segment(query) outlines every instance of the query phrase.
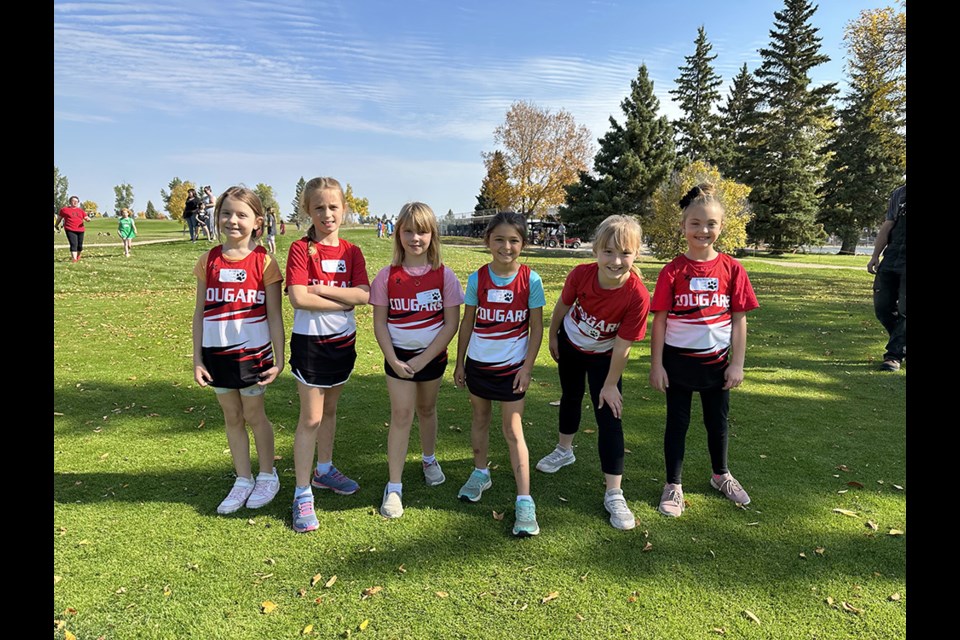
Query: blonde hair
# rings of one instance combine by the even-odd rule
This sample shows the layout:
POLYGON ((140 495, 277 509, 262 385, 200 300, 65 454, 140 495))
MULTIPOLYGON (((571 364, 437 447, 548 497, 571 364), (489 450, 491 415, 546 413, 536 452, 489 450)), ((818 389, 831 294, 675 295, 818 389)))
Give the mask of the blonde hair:
POLYGON ((132 211, 128 208, 122 208, 121 211, 121 217, 125 214, 132 216, 133 215, 132 211))
POLYGON ((682 227, 686 220, 688 208, 693 205, 700 205, 705 206, 709 204, 715 204, 719 209, 722 214, 726 213, 720 200, 715 185, 709 182, 703 182, 691 188, 679 201, 679 205, 682 211, 680 223, 682 227))
MULTIPOLYGON (((309 217, 309 200, 314 192, 330 189, 338 192, 342 205, 343 215, 345 216, 347 212, 347 203, 345 197, 345 193, 340 183, 335 179, 331 177, 315 177, 306 183, 300 194, 299 207, 301 212, 309 217)), ((307 232, 307 236, 310 240, 317 241, 315 227, 312 223, 307 232)))
POLYGON ((221 209, 226 198, 232 198, 240 201, 247 205, 254 213, 255 217, 261 225, 253 231, 252 237, 254 240, 259 238, 263 234, 264 219, 265 215, 263 205, 258 195, 252 190, 246 187, 240 186, 234 186, 227 188, 217 199, 214 212, 215 220, 219 220, 221 209))
MULTIPOLYGON (((595 255, 605 247, 609 246, 615 249, 631 251, 639 257, 642 241, 642 228, 638 221, 632 216, 620 215, 612 215, 603 220, 596 230, 593 242, 593 251, 595 255)), ((642 275, 638 266, 635 262, 631 267, 631 271, 642 279, 642 275)))
POLYGON ((442 265, 439 227, 433 210, 423 202, 409 202, 402 207, 396 221, 395 227, 392 266, 401 266, 405 253, 402 241, 401 232, 406 226, 420 233, 431 233, 431 238, 427 253, 428 261, 432 269, 437 269, 442 265))

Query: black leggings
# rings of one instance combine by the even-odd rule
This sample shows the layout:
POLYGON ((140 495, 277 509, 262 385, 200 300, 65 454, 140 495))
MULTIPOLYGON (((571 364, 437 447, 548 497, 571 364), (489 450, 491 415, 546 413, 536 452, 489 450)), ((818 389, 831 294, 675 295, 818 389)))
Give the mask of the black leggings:
MULTIPOLYGON (((681 484, 682 467, 685 450, 685 440, 690 421, 693 390, 671 383, 666 392, 667 408, 666 430, 664 436, 664 454, 666 465, 667 483, 681 484)), ((729 390, 716 388, 699 391, 703 413, 704 424, 707 431, 707 443, 714 475, 728 472, 727 465, 729 390)))
MULTIPOLYGON (((611 358, 609 354, 603 355, 584 354, 571 345, 562 329, 558 337, 559 358, 558 369, 562 392, 559 410, 559 433, 564 434, 574 434, 579 430, 582 403, 585 390, 585 377, 590 389, 590 394, 598 430, 598 447, 603 474, 622 475, 624 458, 624 439, 621 419, 615 417, 607 403, 602 409, 598 409, 599 395, 610 368, 611 358)), ((617 383, 618 390, 622 391, 622 376, 617 383)))
POLYGON ((84 231, 75 231, 65 230, 66 235, 68 240, 71 252, 81 253, 83 246, 84 231))

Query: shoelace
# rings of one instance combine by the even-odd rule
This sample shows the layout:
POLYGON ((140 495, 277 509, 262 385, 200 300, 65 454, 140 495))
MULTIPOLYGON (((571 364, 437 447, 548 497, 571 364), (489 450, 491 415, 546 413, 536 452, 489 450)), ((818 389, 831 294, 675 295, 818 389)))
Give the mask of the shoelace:
POLYGON ((312 501, 308 500, 303 500, 297 502, 298 517, 308 516, 314 514, 314 506, 312 501))
POLYGON ((725 494, 733 494, 734 492, 743 491, 742 487, 733 477, 729 477, 723 481, 720 486, 720 490, 725 494))
POLYGON ((622 496, 618 496, 607 500, 607 504, 608 504, 616 515, 622 515, 629 512, 629 510, 625 500, 622 496))
POLYGON ((671 502, 677 505, 682 507, 682 495, 675 489, 670 491, 670 493, 667 498, 666 502, 671 502))
POLYGON ((231 490, 228 495, 227 499, 237 502, 242 502, 246 499, 247 489, 249 488, 235 485, 231 490))
POLYGON ((517 520, 529 521, 534 519, 535 509, 534 505, 522 500, 517 506, 516 510, 517 512, 517 520))

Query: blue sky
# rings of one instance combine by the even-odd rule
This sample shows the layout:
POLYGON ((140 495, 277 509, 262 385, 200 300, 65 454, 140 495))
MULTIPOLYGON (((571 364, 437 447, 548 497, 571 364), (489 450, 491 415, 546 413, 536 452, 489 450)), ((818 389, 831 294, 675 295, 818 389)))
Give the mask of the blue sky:
MULTIPOLYGON (((669 95, 685 56, 692 55, 698 26, 703 25, 717 57, 714 68, 724 78, 723 97, 742 63, 755 70, 783 1, 633 0, 341 1, 328 0, 111 2, 54 2, 54 163, 69 180, 70 192, 112 211, 115 184, 133 184, 136 210, 144 210, 148 199, 162 209, 161 191, 174 176, 212 186, 215 194, 234 184, 271 184, 286 218, 298 179, 327 174, 352 185, 356 194, 369 199, 372 213, 394 216, 405 202, 420 199, 440 214, 472 210, 485 171, 480 153, 494 150, 493 132, 512 102, 523 99, 553 110, 566 109, 598 139, 605 133, 641 63, 647 65, 663 115, 680 116, 669 95)), ((863 10, 886 6, 882 0, 824 0, 812 18, 831 62, 815 69, 814 82, 843 82, 843 27, 863 10)))

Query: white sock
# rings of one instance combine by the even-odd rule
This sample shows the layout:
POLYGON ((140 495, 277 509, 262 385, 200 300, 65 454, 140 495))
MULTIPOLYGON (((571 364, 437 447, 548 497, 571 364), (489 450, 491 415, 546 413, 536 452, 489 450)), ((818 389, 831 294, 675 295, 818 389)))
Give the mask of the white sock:
POLYGON ((533 502, 532 496, 528 495, 520 495, 518 494, 516 501, 516 502, 520 502, 522 500, 528 500, 532 502, 533 502))
POLYGON ((327 474, 331 469, 333 467, 332 460, 324 463, 317 462, 316 468, 318 475, 322 476, 327 474))
POLYGON ((257 477, 258 482, 261 480, 266 481, 274 479, 277 477, 275 466, 272 471, 268 472, 261 470, 257 477))
POLYGON ((428 464, 432 464, 437 461, 436 460, 436 456, 434 455, 428 455, 430 456, 423 454, 422 459, 423 463, 428 464))
POLYGON ((253 486, 255 483, 253 476, 247 477, 237 476, 235 483, 236 486, 245 486, 243 487, 253 486))
POLYGON ((394 483, 388 482, 386 487, 387 493, 395 492, 402 495, 402 483, 394 483))
POLYGON ((309 495, 313 499, 312 488, 308 485, 304 487, 296 486, 294 498, 295 500, 305 495, 309 495))
POLYGON ((489 470, 488 468, 476 468, 475 466, 475 470, 480 472, 488 476, 490 475, 489 470))

